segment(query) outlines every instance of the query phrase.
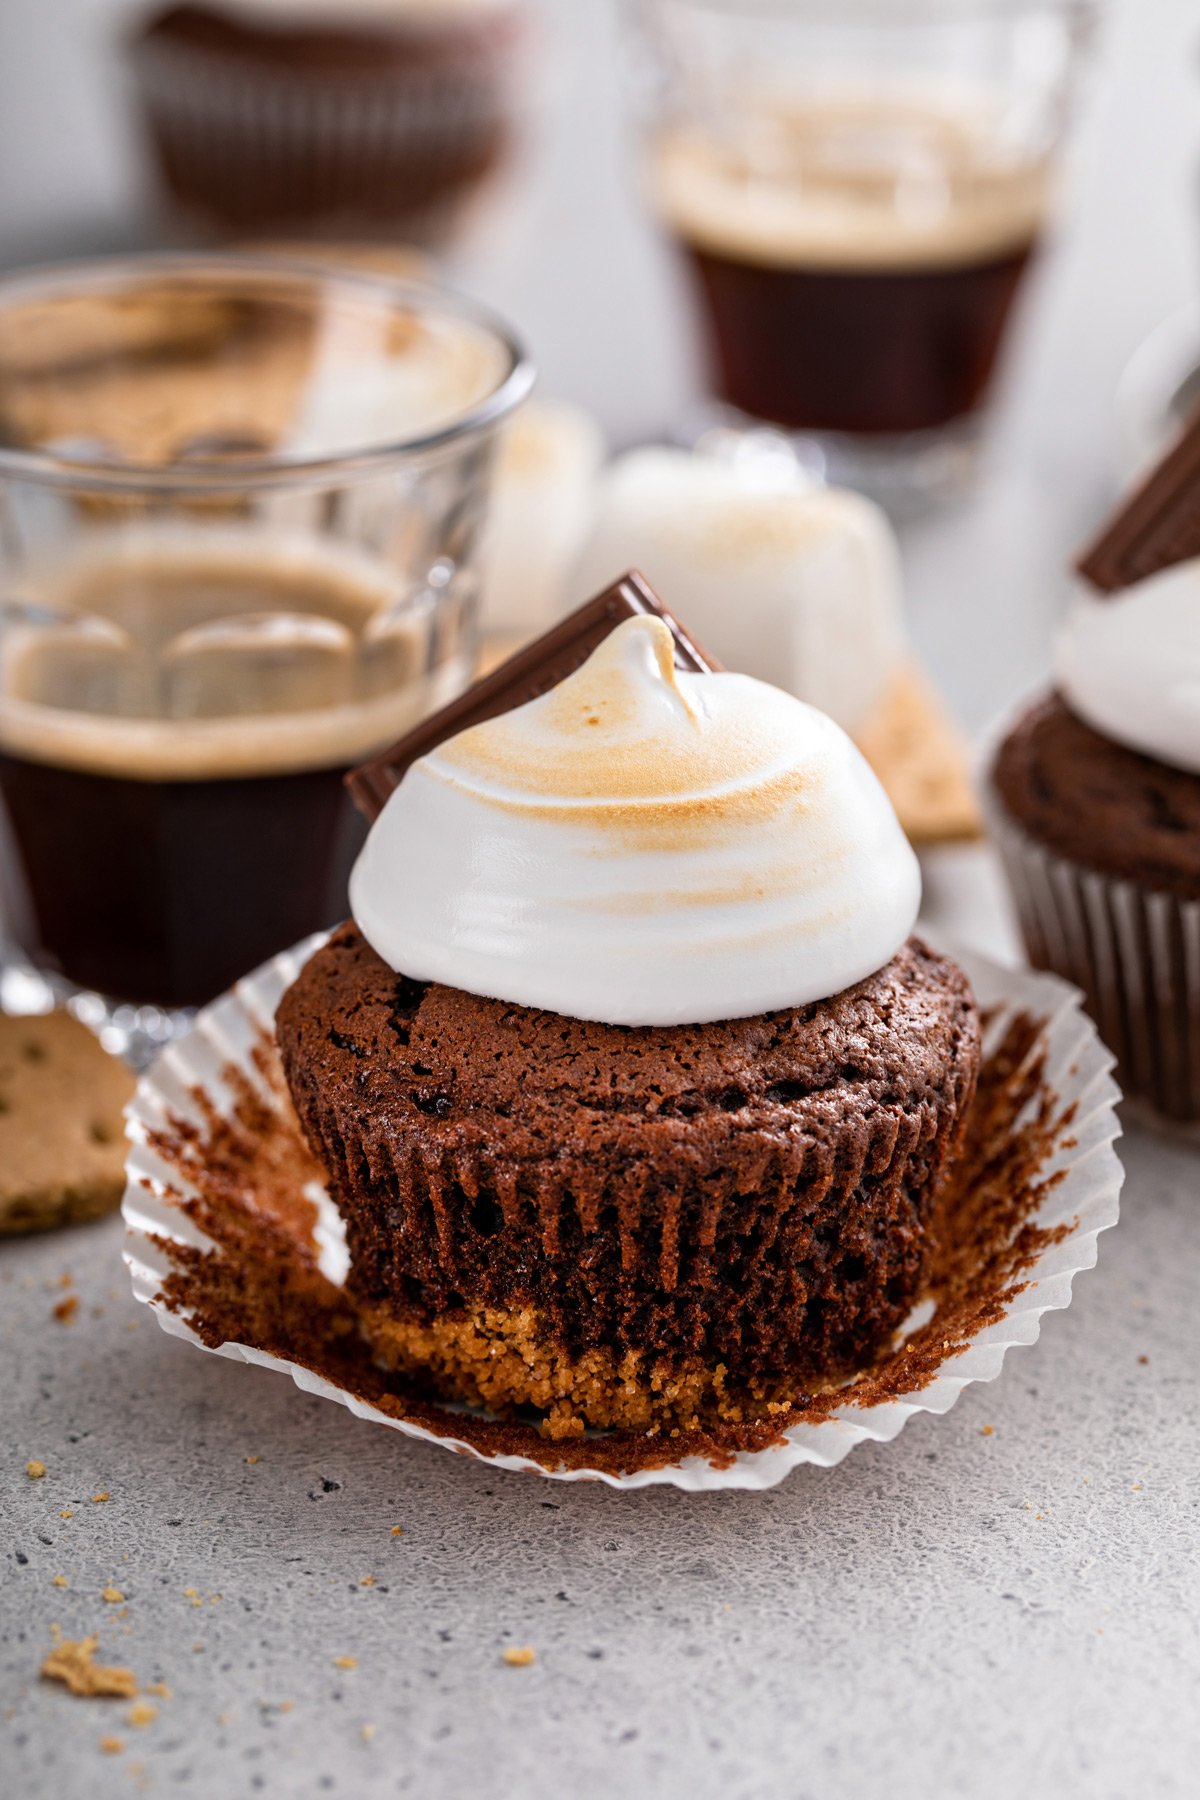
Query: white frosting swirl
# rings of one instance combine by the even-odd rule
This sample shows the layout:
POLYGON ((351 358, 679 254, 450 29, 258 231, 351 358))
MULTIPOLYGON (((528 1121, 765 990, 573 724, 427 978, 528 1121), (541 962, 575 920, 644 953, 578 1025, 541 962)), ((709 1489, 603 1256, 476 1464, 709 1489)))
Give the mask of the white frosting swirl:
POLYGON ((1072 710, 1095 729, 1115 741, 1180 769, 1200 774, 1200 558, 1176 565, 1107 598, 1078 595, 1057 642, 1056 674, 1059 687, 1072 710))
POLYGON ((621 1026, 668 1025, 750 1015, 829 997, 882 967, 905 942, 915 919, 921 885, 916 859, 876 778, 851 741, 826 715, 764 683, 739 674, 690 675, 674 670, 670 635, 661 620, 637 617, 616 628, 581 669, 546 695, 459 734, 413 764, 383 810, 352 875, 354 919, 379 955, 396 970, 507 1001, 621 1026))

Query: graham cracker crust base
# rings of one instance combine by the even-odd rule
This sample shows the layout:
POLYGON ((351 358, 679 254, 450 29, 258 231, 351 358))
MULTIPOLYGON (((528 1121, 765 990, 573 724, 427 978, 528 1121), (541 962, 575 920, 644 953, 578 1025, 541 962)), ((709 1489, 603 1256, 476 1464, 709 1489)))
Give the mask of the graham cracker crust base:
POLYGON ((790 1402, 777 1391, 735 1390, 726 1365, 680 1370, 663 1361, 652 1362, 636 1350, 618 1354, 600 1348, 573 1359, 546 1337, 535 1310, 486 1308, 429 1325, 372 1307, 362 1311, 361 1328, 381 1368, 428 1381, 445 1397, 503 1414, 530 1407, 541 1415, 540 1431, 552 1441, 583 1437, 589 1428, 642 1433, 674 1429, 692 1431, 714 1424, 740 1424, 769 1418, 774 1411, 787 1410, 790 1402))

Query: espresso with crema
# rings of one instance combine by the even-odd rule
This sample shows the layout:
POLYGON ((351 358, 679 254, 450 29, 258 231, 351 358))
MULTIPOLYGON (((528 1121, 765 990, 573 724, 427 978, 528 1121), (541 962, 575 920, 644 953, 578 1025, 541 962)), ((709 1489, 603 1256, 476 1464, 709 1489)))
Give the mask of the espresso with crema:
POLYGON ((245 546, 192 549, 181 543, 101 552, 26 589, 23 621, 8 628, 0 690, 0 792, 8 831, 6 930, 36 962, 113 999, 177 1007, 205 1002, 273 953, 346 915, 348 873, 366 830, 343 788, 346 772, 463 684, 468 645, 454 646, 454 610, 439 598, 436 662, 429 613, 366 562, 298 546, 249 554, 245 546))
POLYGON ((687 255, 709 324, 713 384, 722 398, 756 417, 794 428, 874 434, 904 433, 942 426, 976 410, 989 384, 1002 335, 1047 212, 1049 181, 1044 161, 1012 158, 985 99, 936 96, 898 88, 857 93, 821 92, 783 108, 768 101, 747 110, 754 123, 719 141, 689 130, 664 135, 657 144, 653 176, 657 206, 687 255))

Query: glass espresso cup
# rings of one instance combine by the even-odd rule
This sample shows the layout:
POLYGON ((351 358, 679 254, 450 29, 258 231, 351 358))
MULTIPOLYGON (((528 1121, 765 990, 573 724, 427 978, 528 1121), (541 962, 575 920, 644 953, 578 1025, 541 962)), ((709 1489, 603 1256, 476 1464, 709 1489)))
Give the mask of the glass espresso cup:
POLYGON ((345 915, 347 875, 365 831, 342 785, 345 772, 467 684, 475 653, 475 552, 499 427, 531 386, 532 370, 508 330, 484 311, 437 288, 242 257, 168 257, 70 267, 0 281, 0 810, 8 971, 32 967, 133 1057, 170 1035, 180 1011, 206 1001, 272 953, 345 915))
POLYGON ((939 485, 967 464, 1016 295, 1052 212, 1056 168, 1079 55, 1093 12, 1090 0, 641 0, 631 8, 639 38, 649 194, 657 213, 683 252, 698 297, 713 392, 737 414, 799 434, 806 461, 878 493, 939 485))

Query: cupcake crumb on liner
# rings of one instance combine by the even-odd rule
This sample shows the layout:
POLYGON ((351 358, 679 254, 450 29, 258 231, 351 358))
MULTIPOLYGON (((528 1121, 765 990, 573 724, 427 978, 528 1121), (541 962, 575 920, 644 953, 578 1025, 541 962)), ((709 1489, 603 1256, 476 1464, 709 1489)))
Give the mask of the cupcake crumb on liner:
POLYGON ((199 1014, 191 1031, 166 1051, 144 1077, 127 1111, 126 1257, 136 1298, 151 1305, 164 1330, 222 1355, 286 1372, 301 1389, 336 1401, 361 1417, 501 1468, 623 1488, 668 1485, 692 1491, 770 1488, 801 1462, 831 1468, 860 1442, 891 1440, 915 1412, 946 1412, 967 1384, 996 1377, 1008 1347, 1035 1341, 1043 1313, 1069 1305, 1074 1274, 1095 1264, 1098 1234, 1116 1222, 1121 1181, 1111 1060, 1073 990, 1055 977, 1009 972, 974 954, 955 953, 971 980, 985 1017, 984 1066, 963 1156, 939 1203, 938 1249, 929 1289, 892 1351, 845 1385, 797 1398, 765 1420, 671 1432, 609 1432, 553 1443, 534 1424, 435 1401, 372 1362, 344 1284, 349 1263, 340 1218, 304 1143, 279 1070, 272 1029, 276 1006, 323 934, 277 957, 199 1014))

